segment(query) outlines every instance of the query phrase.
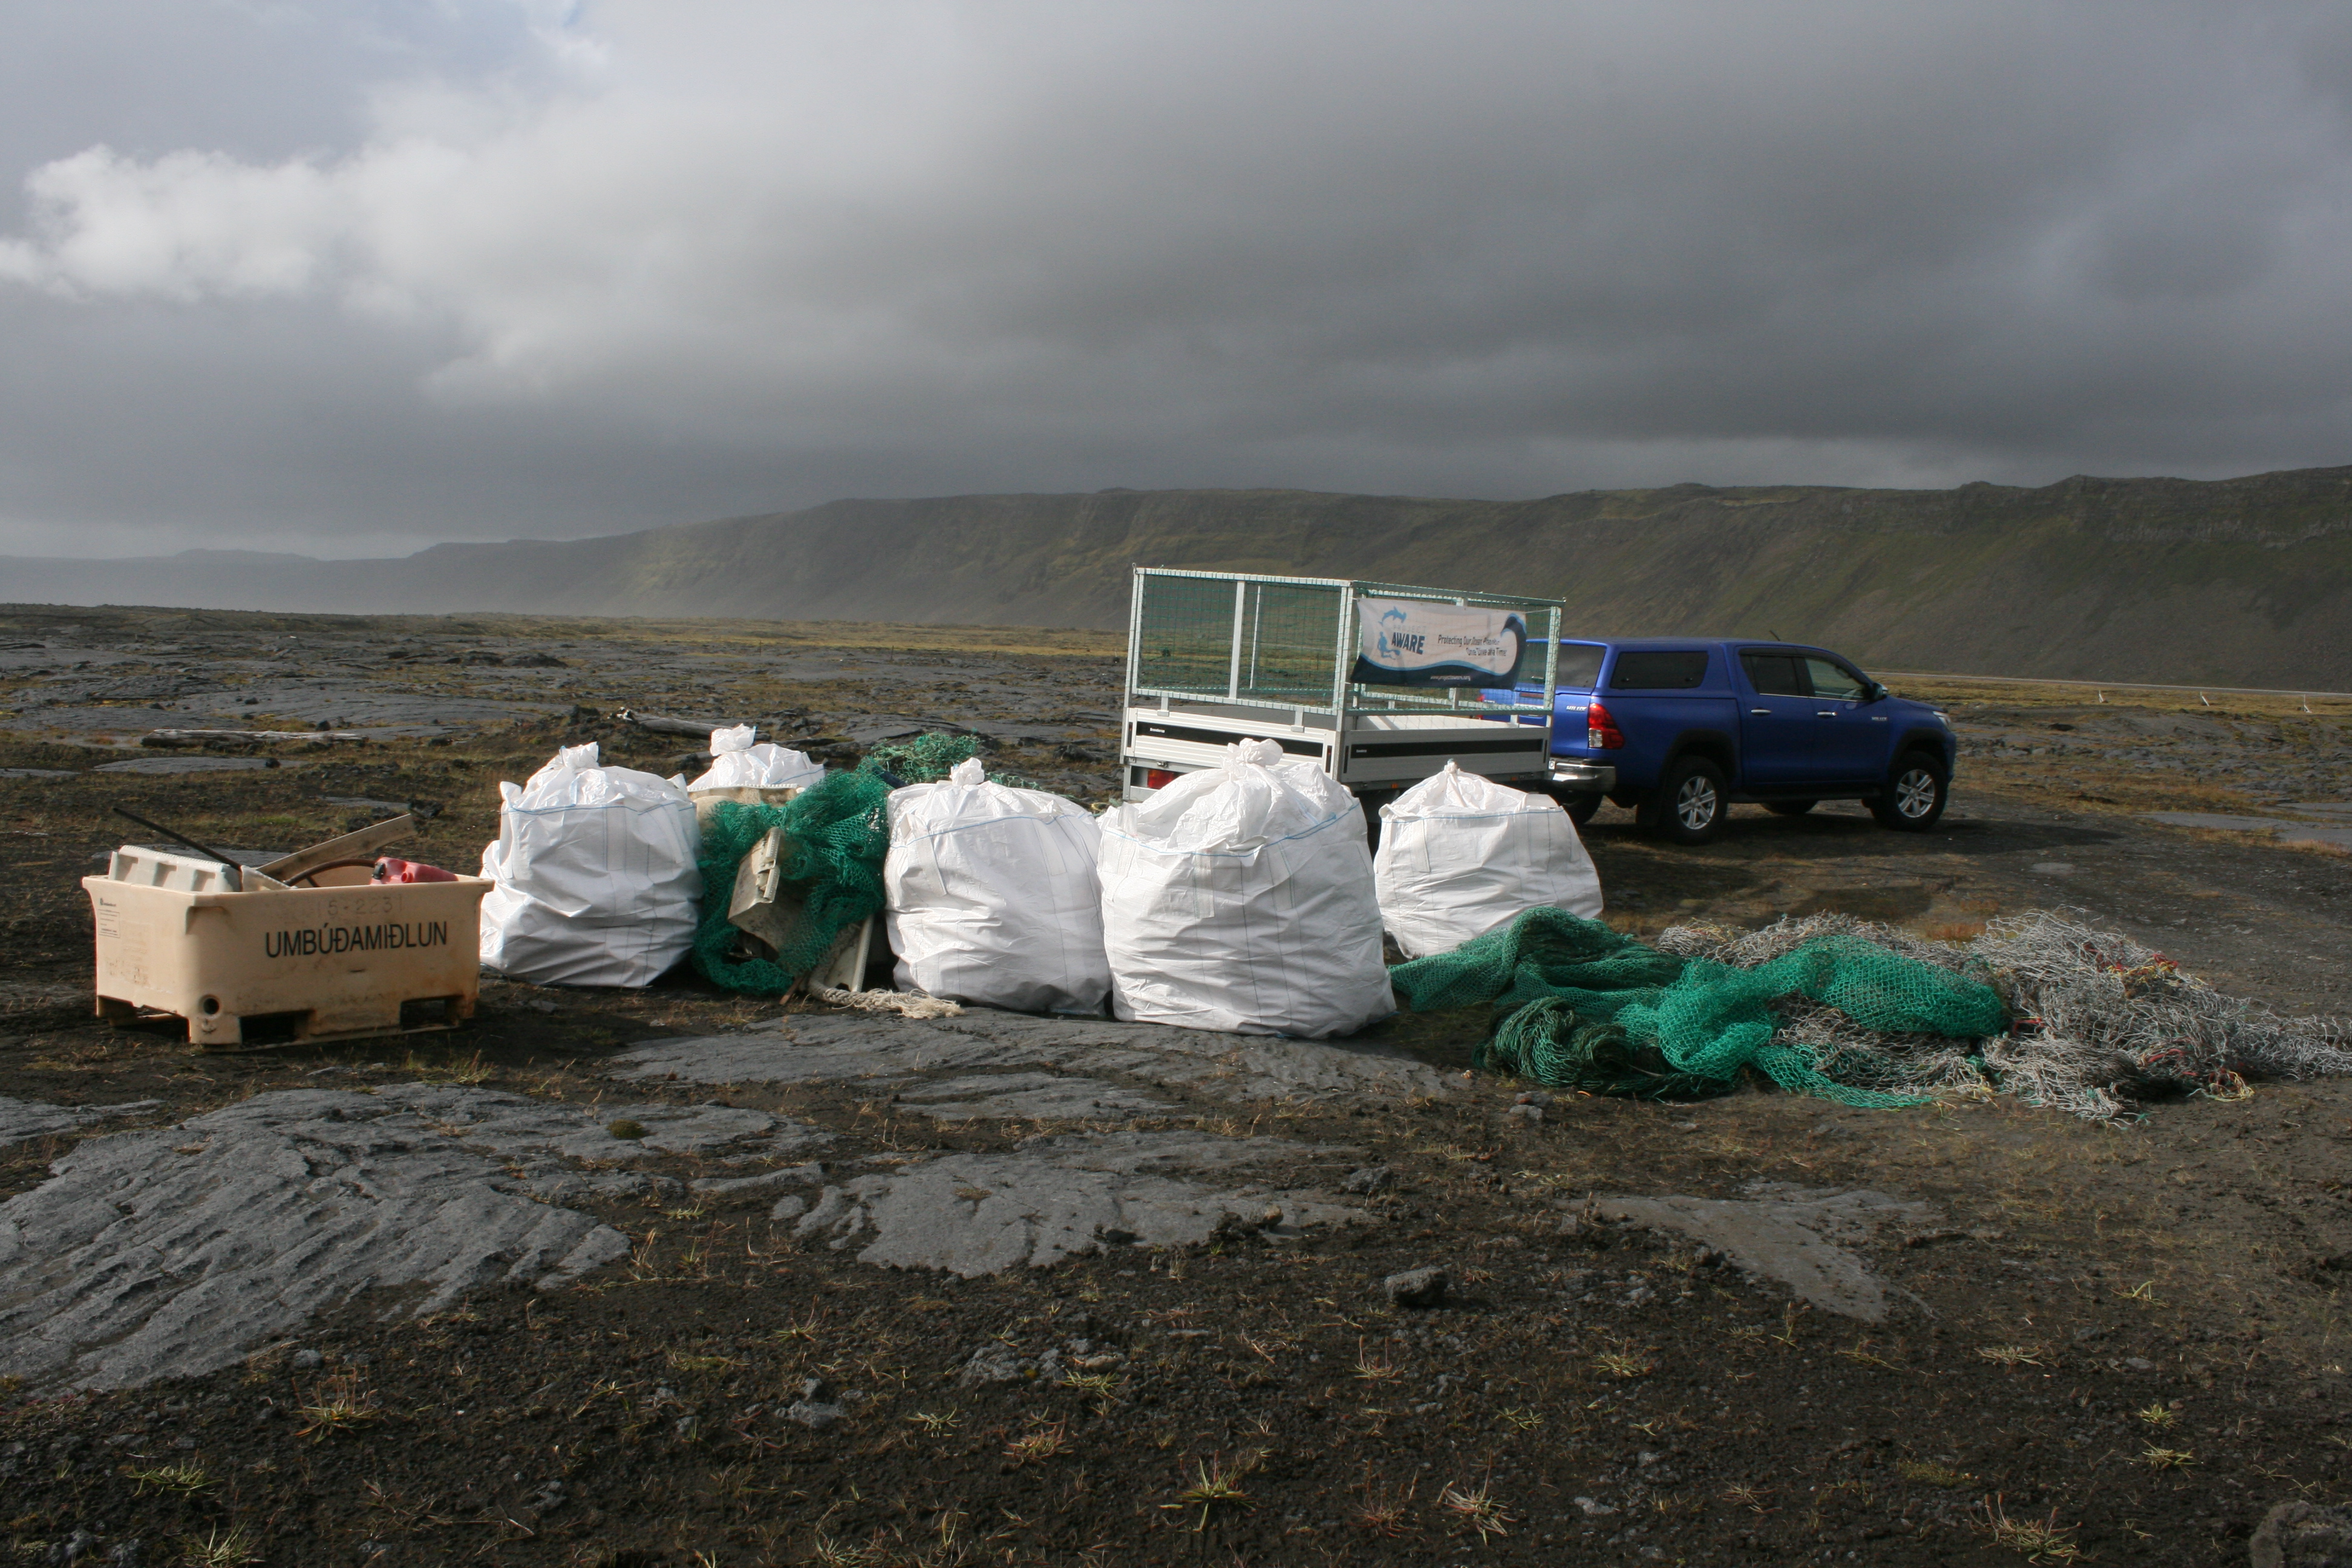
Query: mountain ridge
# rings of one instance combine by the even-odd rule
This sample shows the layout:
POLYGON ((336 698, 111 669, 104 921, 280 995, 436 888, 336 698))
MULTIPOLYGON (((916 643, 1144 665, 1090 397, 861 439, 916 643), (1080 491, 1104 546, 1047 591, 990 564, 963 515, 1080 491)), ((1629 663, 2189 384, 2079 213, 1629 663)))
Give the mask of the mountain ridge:
POLYGON ((1571 632, 1774 634, 1838 647, 1870 665, 1973 673, 2352 689, 2352 466, 2206 480, 2072 477, 2037 489, 1976 482, 1943 490, 1685 484, 1503 501, 1276 489, 1131 490, 861 500, 577 540, 441 543, 400 559, 326 561, 272 552, 202 551, 121 561, 0 557, 1 598, 21 602, 385 613, 521 612, 1116 627, 1124 624, 1129 566, 1150 564, 1400 582, 1562 596, 1571 632))

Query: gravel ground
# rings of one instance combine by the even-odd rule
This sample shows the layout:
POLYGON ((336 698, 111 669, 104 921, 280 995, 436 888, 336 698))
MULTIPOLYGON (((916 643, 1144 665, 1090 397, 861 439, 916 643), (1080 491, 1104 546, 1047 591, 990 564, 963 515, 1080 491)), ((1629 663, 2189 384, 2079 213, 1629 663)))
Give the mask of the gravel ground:
MULTIPOLYGON (((1108 795, 1117 659, 1092 634, 308 617, 78 609, 0 615, 0 903, 13 954, 0 993, 0 1527, 24 1561, 552 1563, 1752 1562, 2231 1562, 2273 1504, 2342 1500, 2347 1387, 2337 1290, 2352 1258, 2352 1087, 2262 1083, 2248 1100, 2158 1103, 2135 1124, 2102 1127, 2000 1101, 1868 1111, 1758 1091, 1688 1106, 1558 1098, 1466 1071, 1484 1014, 1399 1018, 1358 1040, 1309 1045, 988 1014, 907 1022, 719 994, 683 976, 633 993, 490 984, 467 1032, 207 1056, 166 1026, 104 1027, 89 1018, 87 874, 118 803, 230 846, 289 848, 408 805, 433 811, 417 857, 467 866, 495 830, 496 787, 581 738, 667 773, 690 745, 617 722, 619 709, 761 721, 835 760, 943 719, 990 733, 999 763, 1082 798, 1108 795), (313 728, 322 721, 368 735, 205 750, 278 765, 186 773, 100 772, 157 725, 313 728)), ((1914 838, 1832 805, 1795 819, 1742 807, 1717 845, 1670 850, 1606 809, 1587 834, 1621 927, 1843 910, 1961 941, 1993 915, 2063 905, 2153 943, 2216 983, 2293 1011, 2351 1011, 2344 913, 2352 862, 2331 843, 2203 817, 2326 827, 2347 788, 2343 713, 1908 682, 1953 707, 1965 754, 1945 828, 1914 838)))

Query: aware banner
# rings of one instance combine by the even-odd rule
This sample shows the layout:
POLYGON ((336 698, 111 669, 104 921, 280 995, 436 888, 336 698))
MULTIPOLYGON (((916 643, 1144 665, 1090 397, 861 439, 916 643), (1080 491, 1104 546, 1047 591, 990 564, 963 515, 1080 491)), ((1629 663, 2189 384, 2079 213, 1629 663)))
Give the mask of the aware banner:
POLYGON ((1350 679, 1357 683, 1398 686, 1458 686, 1507 689, 1517 684, 1528 637, 1524 620, 1518 613, 1409 600, 1368 598, 1359 600, 1360 646, 1350 679))

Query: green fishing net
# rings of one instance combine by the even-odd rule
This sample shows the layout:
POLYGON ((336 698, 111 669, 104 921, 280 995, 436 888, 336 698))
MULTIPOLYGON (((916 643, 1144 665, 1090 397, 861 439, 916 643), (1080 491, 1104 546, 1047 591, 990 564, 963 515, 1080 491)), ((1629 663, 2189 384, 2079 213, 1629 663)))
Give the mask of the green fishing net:
POLYGON ((883 868, 888 840, 886 804, 890 785, 870 772, 836 773, 779 806, 733 802, 719 802, 703 827, 698 862, 704 883, 702 913, 693 947, 695 964, 709 980, 730 990, 779 995, 822 963, 841 933, 884 908, 883 868), (785 852, 779 879, 797 902, 798 917, 773 960, 733 957, 740 934, 728 918, 731 893, 741 859, 773 828, 782 828, 785 852))
MULTIPOLYGON (((987 742, 980 736, 942 732, 928 732, 903 742, 876 746, 859 763, 859 771, 869 773, 888 773, 908 784, 944 781, 958 763, 982 754, 987 742)), ((1042 788, 1035 781, 1021 775, 989 772, 990 781, 1023 788, 1042 788)))
MULTIPOLYGON (((1750 969, 1662 952, 1601 924, 1554 908, 1538 908, 1457 949, 1398 965, 1390 972, 1400 1000, 1417 1012, 1494 1003, 1507 1011, 1477 1055, 1478 1065, 1552 1086, 1647 1098, 1693 1098, 1734 1089, 1742 1068, 1754 1068, 1783 1088, 1853 1105, 1892 1106, 1923 1102, 1924 1095, 1841 1080, 1843 1056, 1784 1036, 1775 1005, 1797 997, 1836 1009, 1864 1030, 1976 1040, 2005 1030, 2007 1010, 1992 986, 1846 933, 1825 934, 1750 969)), ((1866 1064, 1874 1082, 1886 1083, 1886 1062, 1866 1064)))

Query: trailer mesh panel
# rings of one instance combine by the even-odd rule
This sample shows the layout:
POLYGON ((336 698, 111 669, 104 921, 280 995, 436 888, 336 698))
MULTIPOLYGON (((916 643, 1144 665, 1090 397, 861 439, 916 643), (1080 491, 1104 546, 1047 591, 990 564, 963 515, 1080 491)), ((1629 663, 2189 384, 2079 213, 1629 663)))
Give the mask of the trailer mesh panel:
POLYGON ((1228 697, 1324 707, 1330 705, 1344 603, 1343 590, 1334 586, 1244 582, 1239 594, 1240 639, 1235 641, 1236 592, 1232 579, 1145 574, 1137 620, 1137 688, 1215 700, 1228 697))

